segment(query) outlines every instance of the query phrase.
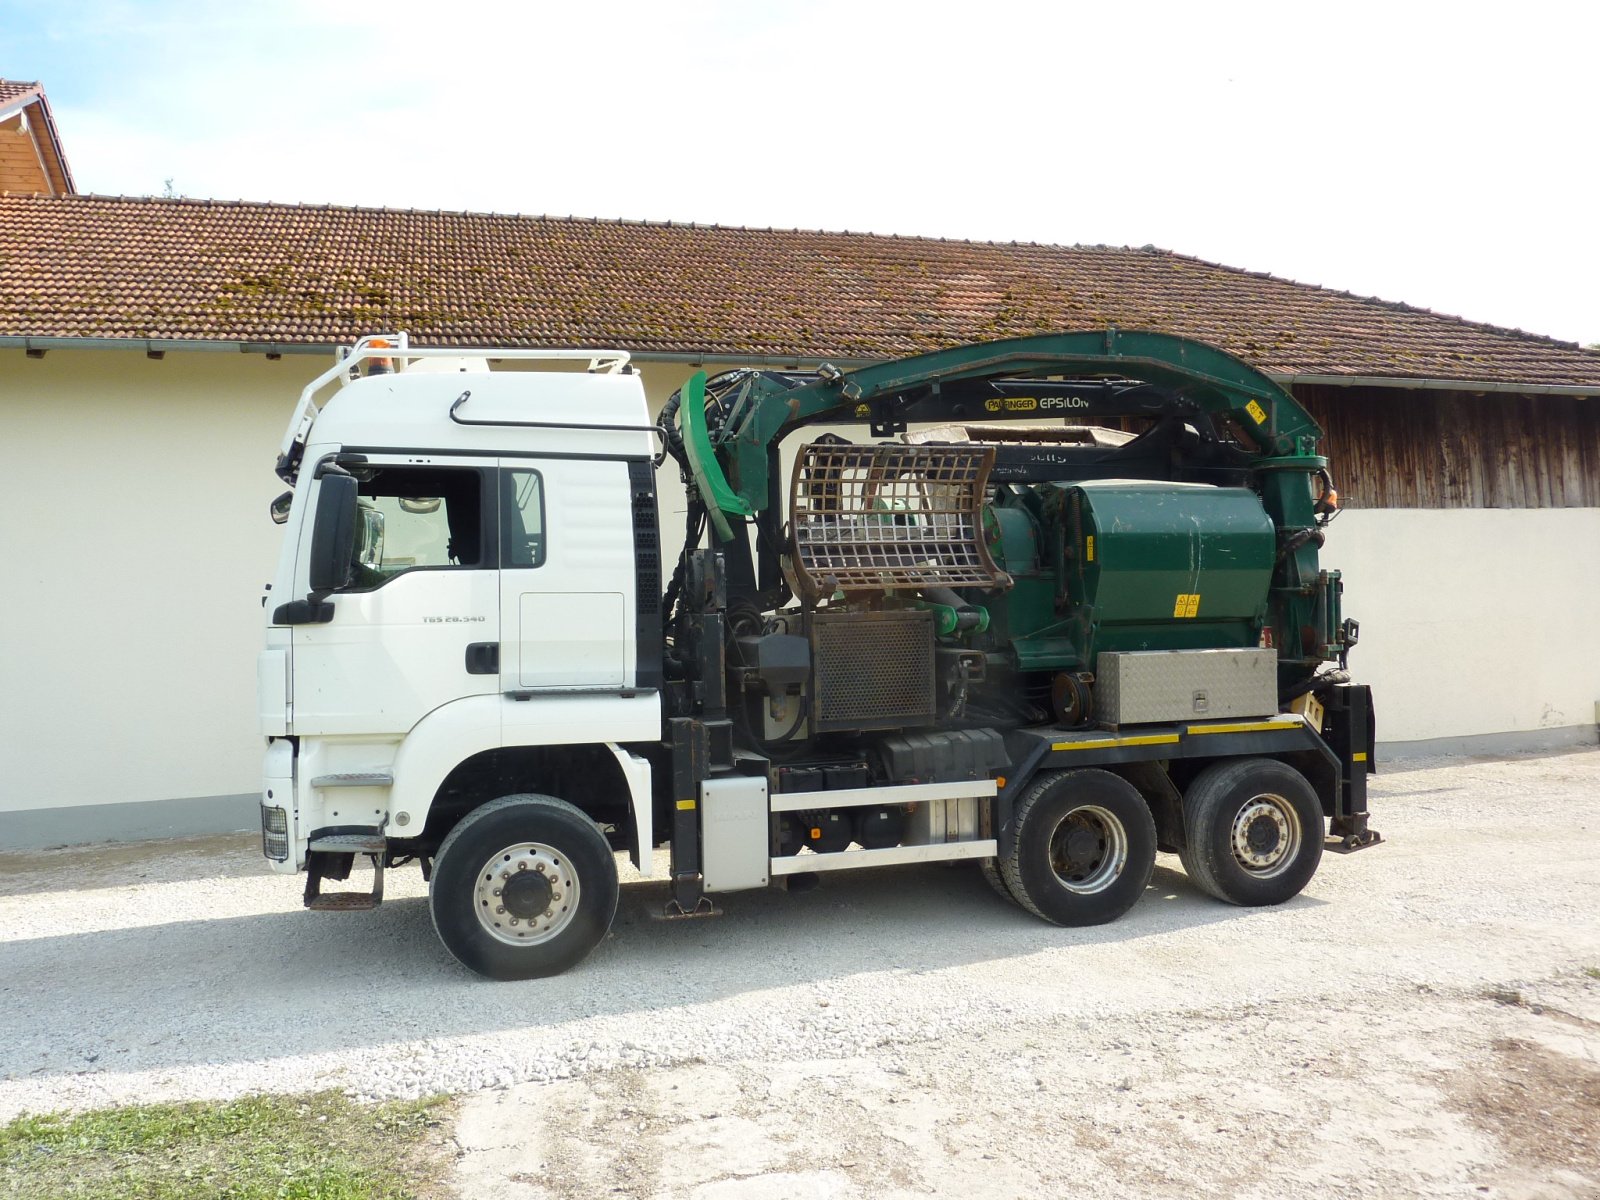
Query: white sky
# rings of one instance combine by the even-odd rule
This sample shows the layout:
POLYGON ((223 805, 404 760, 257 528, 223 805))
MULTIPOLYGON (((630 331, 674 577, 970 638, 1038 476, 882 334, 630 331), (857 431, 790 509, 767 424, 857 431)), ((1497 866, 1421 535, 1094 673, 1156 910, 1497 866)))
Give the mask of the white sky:
POLYGON ((159 194, 167 177, 187 196, 679 220, 1066 243, 1155 244, 1184 254, 1588 343, 1600 341, 1597 130, 1600 4, 1245 3, 761 2, 350 4, 291 0, 241 7, 220 1, 0 3, 0 76, 44 80, 81 191, 159 194))

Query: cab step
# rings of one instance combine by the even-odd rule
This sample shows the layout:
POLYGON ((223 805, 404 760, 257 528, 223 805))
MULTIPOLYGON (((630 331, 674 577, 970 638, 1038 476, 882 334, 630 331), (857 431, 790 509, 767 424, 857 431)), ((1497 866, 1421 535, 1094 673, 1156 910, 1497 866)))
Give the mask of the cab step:
POLYGON ((339 834, 314 837, 308 843, 308 850, 332 853, 346 853, 375 854, 382 853, 387 848, 387 840, 382 834, 339 834))
POLYGON ((355 851, 348 847, 337 849, 322 847, 319 843, 353 841, 354 834, 316 839, 311 845, 317 852, 308 857, 304 898, 304 907, 314 911, 358 911, 374 909, 382 903, 384 892, 384 869, 381 838, 376 839, 379 844, 378 851, 355 851), (329 867, 332 874, 341 879, 349 877, 349 860, 336 860, 331 864, 321 857, 322 853, 347 854, 355 852, 366 852, 373 865, 373 881, 370 893, 353 892, 321 893, 325 865, 329 867))
POLYGON ((311 786, 318 789, 364 787, 376 787, 387 788, 393 786, 394 778, 392 774, 384 772, 349 772, 328 774, 312 777, 311 786))
POLYGON ((372 894, 349 892, 313 896, 305 901, 305 908, 315 911, 362 911, 374 909, 381 903, 381 896, 376 893, 372 894))

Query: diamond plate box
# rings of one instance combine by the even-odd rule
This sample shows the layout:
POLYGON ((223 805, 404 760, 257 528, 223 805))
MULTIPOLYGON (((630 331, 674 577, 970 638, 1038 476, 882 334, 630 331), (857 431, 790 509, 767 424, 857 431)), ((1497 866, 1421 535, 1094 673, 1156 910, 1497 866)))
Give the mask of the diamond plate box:
POLYGON ((1252 648, 1172 651, 1104 652, 1098 655, 1094 713, 1099 722, 1114 725, 1177 722, 1192 720, 1271 716, 1278 712, 1276 650, 1252 648))

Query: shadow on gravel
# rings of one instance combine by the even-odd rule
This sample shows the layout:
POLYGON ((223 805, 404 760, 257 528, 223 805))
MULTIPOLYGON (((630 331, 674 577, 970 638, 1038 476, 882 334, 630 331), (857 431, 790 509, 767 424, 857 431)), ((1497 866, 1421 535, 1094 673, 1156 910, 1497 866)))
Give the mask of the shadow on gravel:
MULTIPOLYGON (((922 973, 977 962, 998 964, 1044 951, 1155 939, 1183 929, 1239 920, 1251 913, 1200 897, 1181 872, 1159 867, 1143 900, 1119 922, 1085 930, 1047 926, 994 896, 973 866, 841 872, 812 893, 747 892, 721 898, 723 917, 670 923, 651 918, 667 900, 665 883, 626 884, 612 933, 583 965, 558 978, 511 984, 488 983, 462 969, 437 942, 424 897, 401 897, 372 912, 315 914, 299 910, 206 920, 203 913, 174 913, 170 924, 8 942, 0 948, 0 1078, 18 1079, 233 1063, 327 1050, 386 1047, 398 1041, 546 1027, 585 1017, 640 1014, 800 983, 828 986, 866 972, 922 973)), ((1288 906, 1318 907, 1322 902, 1302 896, 1288 906)), ((1035 986, 1055 987, 1052 977, 1033 979, 1035 986)))

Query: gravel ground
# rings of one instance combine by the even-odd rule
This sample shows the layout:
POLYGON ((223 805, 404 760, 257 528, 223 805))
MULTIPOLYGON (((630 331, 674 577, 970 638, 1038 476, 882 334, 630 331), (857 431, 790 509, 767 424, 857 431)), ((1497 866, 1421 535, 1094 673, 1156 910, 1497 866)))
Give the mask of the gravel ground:
POLYGON ((267 872, 252 840, 228 837, 0 857, 0 1113, 335 1086, 368 1098, 468 1092, 457 1134, 461 1193, 536 1198, 609 1194, 691 1200, 927 1196, 1277 1197, 1434 1196, 1564 1200, 1600 1194, 1600 750, 1537 758, 1409 763, 1374 780, 1374 820, 1388 844, 1351 856, 1329 855, 1305 894, 1277 910, 1236 910, 1201 897, 1164 855, 1146 898, 1118 924, 1091 930, 1055 930, 998 901, 971 867, 842 873, 811 894, 751 893, 727 897, 721 919, 658 923, 661 885, 629 885, 612 936, 578 969, 554 980, 492 985, 464 972, 434 940, 420 878, 400 870, 377 913, 311 914, 299 908, 298 881, 267 872))

